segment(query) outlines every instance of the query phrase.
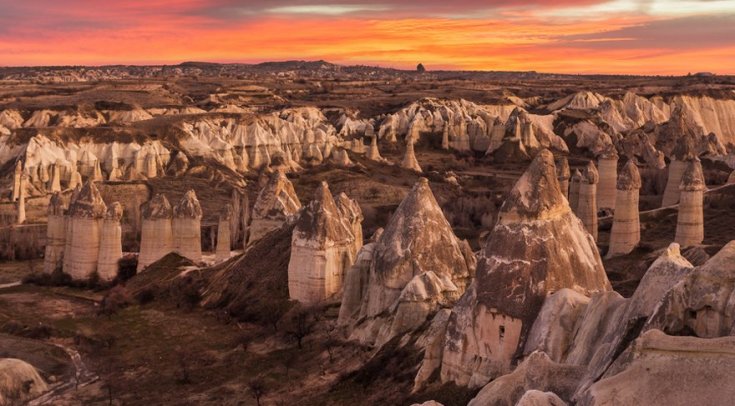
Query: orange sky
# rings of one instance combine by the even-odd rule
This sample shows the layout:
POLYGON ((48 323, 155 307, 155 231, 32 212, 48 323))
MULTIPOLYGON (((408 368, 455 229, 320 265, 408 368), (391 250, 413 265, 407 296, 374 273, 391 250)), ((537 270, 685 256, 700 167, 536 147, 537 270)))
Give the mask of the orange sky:
POLYGON ((124 64, 177 63, 184 61, 243 62, 294 59, 321 59, 344 64, 369 64, 412 69, 420 61, 430 69, 517 70, 576 73, 684 74, 699 71, 735 74, 735 2, 718 0, 579 0, 551 1, 471 0, 410 2, 303 1, 169 0, 122 0, 104 8, 101 2, 89 0, 36 0, 32 6, 12 0, 0 0, 0 65, 124 64))

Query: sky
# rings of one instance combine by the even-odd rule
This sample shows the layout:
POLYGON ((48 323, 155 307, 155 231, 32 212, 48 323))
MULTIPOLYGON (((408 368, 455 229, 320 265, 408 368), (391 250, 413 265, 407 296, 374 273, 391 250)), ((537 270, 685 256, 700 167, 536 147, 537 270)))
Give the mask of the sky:
POLYGON ((412 69, 421 61, 428 69, 489 70, 513 70, 566 73, 681 74, 704 71, 735 75, 735 0, 407 0, 403 1, 357 0, 0 0, 0 66, 138 64, 174 64, 186 61, 231 62, 255 62, 289 60, 323 60, 343 64, 361 64, 412 69))

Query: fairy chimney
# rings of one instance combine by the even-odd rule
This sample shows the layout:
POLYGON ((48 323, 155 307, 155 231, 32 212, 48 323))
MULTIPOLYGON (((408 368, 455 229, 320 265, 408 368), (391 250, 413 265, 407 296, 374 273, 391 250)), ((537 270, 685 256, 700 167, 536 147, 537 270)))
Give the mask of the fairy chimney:
POLYGON ((639 200, 639 190, 641 186, 641 179, 636 162, 631 158, 626 165, 622 168, 618 176, 616 188, 617 190, 614 216, 607 256, 609 258, 618 255, 624 255, 629 253, 637 246, 640 241, 639 200))
POLYGON ((108 282, 116 278, 119 270, 119 262, 122 257, 122 233, 120 220, 123 214, 123 209, 121 203, 115 202, 109 206, 102 222, 97 268, 100 280, 108 282))
POLYGON ((174 250, 172 223, 172 207, 164 194, 157 194, 149 201, 144 204, 141 211, 142 221, 141 232, 140 251, 138 260, 137 271, 140 271, 169 253, 174 250))
POLYGON ((67 227, 70 229, 67 238, 71 239, 64 253, 64 272, 70 275, 73 280, 87 280, 97 269, 102 224, 107 208, 94 182, 89 180, 81 189, 69 207, 67 227))
POLYGON ((173 209, 173 215, 172 228, 174 239, 175 250, 182 256, 187 258, 195 262, 200 262, 202 257, 201 242, 201 227, 202 209, 194 191, 190 189, 173 209))
POLYGON ((62 198, 59 192, 55 192, 50 199, 48 210, 47 235, 44 257, 44 272, 49 274, 62 267, 66 235, 65 226, 65 209, 62 198))
POLYGON ((679 207, 675 240, 680 246, 685 247, 701 244, 704 238, 703 209, 703 195, 706 188, 701 163, 698 159, 691 160, 682 176, 680 186, 680 192, 679 207))
POLYGON ((577 214, 585 227, 596 241, 598 237, 598 225, 597 210, 596 193, 599 179, 599 175, 594 163, 590 161, 584 170, 581 180, 579 190, 579 198, 577 210, 577 214))

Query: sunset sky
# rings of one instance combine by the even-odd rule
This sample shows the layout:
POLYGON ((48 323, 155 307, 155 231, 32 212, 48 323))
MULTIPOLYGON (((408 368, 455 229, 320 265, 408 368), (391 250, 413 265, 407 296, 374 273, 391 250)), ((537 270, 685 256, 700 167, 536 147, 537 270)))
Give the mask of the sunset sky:
POLYGON ((247 1, 225 0, 0 0, 0 66, 37 65, 172 64, 185 61, 252 62, 295 59, 308 60, 322 59, 341 64, 368 64, 411 69, 420 61, 429 69, 532 70, 543 72, 590 73, 679 74, 701 71, 735 74, 735 0, 423 0, 389 1, 379 0, 259 0, 247 1))

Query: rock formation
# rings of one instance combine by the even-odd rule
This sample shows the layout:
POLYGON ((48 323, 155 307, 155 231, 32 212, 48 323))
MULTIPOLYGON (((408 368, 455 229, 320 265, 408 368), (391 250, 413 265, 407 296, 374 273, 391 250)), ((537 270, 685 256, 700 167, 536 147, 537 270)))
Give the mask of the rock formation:
POLYGON ((52 173, 48 188, 51 193, 57 192, 61 192, 60 173, 60 169, 58 164, 54 164, 52 167, 52 173))
POLYGON ((343 191, 339 195, 336 201, 336 204, 341 216, 342 220, 351 231, 354 238, 351 251, 352 257, 354 258, 363 245, 363 237, 362 224, 363 216, 362 211, 357 201, 348 197, 343 191))
POLYGON ((174 246, 174 250, 182 256, 196 263, 200 262, 202 257, 201 240, 201 226, 202 210, 194 190, 188 190, 178 204, 173 207, 173 214, 172 227, 174 246))
POLYGON ((599 183, 597 185, 596 199, 598 208, 615 209, 616 199, 617 168, 619 156, 614 146, 611 146, 598 156, 599 183))
POLYGON ((270 175, 267 183, 259 193, 252 210, 252 220, 249 229, 249 236, 248 245, 256 241, 269 232, 279 227, 292 216, 301 208, 301 204, 292 184, 282 171, 276 171, 270 175))
POLYGON ((49 390, 48 386, 34 366, 20 359, 10 358, 0 358, 0 405, 5 406, 23 404, 49 390))
POLYGON ((641 178, 635 161, 631 159, 622 169, 618 176, 617 185, 617 192, 614 216, 607 257, 612 257, 618 255, 624 255, 630 253, 637 245, 640 241, 639 200, 639 190, 641 186, 641 178))
POLYGON ((174 246, 172 226, 172 207, 164 194, 157 194, 149 201, 144 204, 141 211, 142 221, 141 232, 140 251, 138 259, 137 271, 139 272, 151 264, 174 250, 174 246))
POLYGON ((548 294, 564 288, 569 288, 583 295, 607 291, 611 289, 593 238, 577 217, 573 215, 559 188, 553 156, 548 150, 542 150, 514 186, 500 210, 498 222, 484 246, 483 255, 478 261, 477 278, 454 307, 448 324, 441 369, 442 382, 454 382, 460 385, 479 386, 506 372, 518 351, 522 350, 527 336, 548 294))
POLYGON ((376 244, 383 232, 383 228, 379 228, 374 233, 367 244, 363 245, 357 254, 354 263, 345 273, 343 288, 343 293, 338 320, 338 324, 343 325, 347 324, 357 319, 357 315, 360 310, 363 300, 366 296, 370 273, 370 267, 372 262, 374 249, 376 244))
POLYGON ((16 224, 21 224, 25 223, 26 219, 26 210, 25 206, 26 194, 26 185, 27 181, 25 176, 21 176, 19 184, 19 196, 17 205, 17 209, 16 224))
POLYGON ((571 210, 578 215, 579 193, 581 183, 582 179, 582 173, 576 168, 575 171, 571 178, 569 192, 569 198, 568 198, 571 210))
POLYGON ((20 196, 21 186, 21 179, 23 172, 23 165, 22 161, 18 160, 15 166, 13 178, 12 201, 14 202, 18 200, 20 196))
POLYGON ((406 150, 403 158, 400 165, 403 168, 411 170, 415 172, 421 173, 422 170, 416 158, 414 150, 414 144, 415 140, 407 136, 406 143, 406 150))
POLYGON ((679 203, 675 241, 683 247, 701 244, 704 238, 703 201, 703 195, 706 188, 701 164, 699 159, 691 160, 681 178, 679 203))
POLYGON ((49 203, 48 212, 47 233, 44 257, 44 272, 49 274, 62 267, 63 261, 66 233, 65 226, 66 222, 65 217, 65 207, 60 193, 56 192, 52 196, 49 203))
POLYGON ((672 159, 669 165, 667 182, 665 188, 662 201, 662 207, 671 206, 679 202, 680 194, 680 185, 682 177, 690 161, 694 159, 692 140, 688 136, 680 140, 672 152, 672 159))
POLYGON ((374 343, 381 345, 396 336, 411 332, 428 320, 439 307, 451 305, 463 292, 474 274, 475 259, 467 242, 459 240, 454 234, 431 190, 427 179, 422 178, 415 185, 396 210, 373 248, 368 283, 352 337, 366 343, 374 343))
POLYGON ((333 198, 325 181, 318 188, 312 201, 301 212, 292 234, 291 253, 288 269, 288 286, 290 299, 309 305, 321 302, 333 295, 342 288, 345 271, 352 265, 354 259, 353 244, 355 238, 349 222, 345 221, 333 198))
POLYGON ((719 405, 730 404, 735 396, 735 376, 731 373, 735 365, 735 337, 707 339, 696 337, 671 337, 658 330, 651 330, 638 337, 605 373, 601 380, 594 383, 580 398, 578 404, 583 405, 626 405, 630 404, 651 405, 692 405, 696 404, 719 405))
POLYGON ((232 235, 230 227, 233 214, 233 205, 227 204, 224 210, 219 216, 216 251, 216 258, 218 262, 226 260, 230 258, 231 250, 231 239, 232 235))
POLYGON ((104 217, 100 234, 100 240, 98 258, 97 271, 101 280, 108 282, 113 280, 118 276, 119 266, 119 262, 122 257, 122 231, 120 221, 123 214, 123 208, 120 203, 114 202, 108 208, 107 212, 104 217))
POLYGON ((86 280, 97 270, 102 224, 107 208, 95 184, 90 180, 83 186, 74 200, 69 207, 67 225, 69 232, 66 237, 70 240, 64 253, 64 272, 70 275, 75 280, 86 280))
POLYGON ((571 174, 567 158, 564 156, 560 156, 556 161, 557 178, 558 178, 560 189, 565 198, 569 199, 569 185, 571 174))
POLYGON ((704 338, 711 338, 732 335, 735 328, 735 316, 732 299, 735 294, 735 241, 731 241, 703 265, 696 268, 686 276, 668 292, 647 323, 647 327, 659 329, 669 334, 680 335, 692 335, 704 338))
POLYGON ((579 199, 577 207, 577 214, 588 231, 596 241, 598 237, 598 223, 596 195, 599 178, 599 175, 593 162, 591 160, 584 169, 579 188, 579 199))
POLYGON ((377 136, 373 136, 371 139, 371 143, 369 148, 366 154, 366 158, 370 160, 377 161, 382 161, 384 160, 380 154, 377 142, 377 136))

